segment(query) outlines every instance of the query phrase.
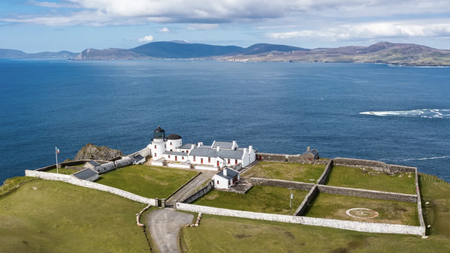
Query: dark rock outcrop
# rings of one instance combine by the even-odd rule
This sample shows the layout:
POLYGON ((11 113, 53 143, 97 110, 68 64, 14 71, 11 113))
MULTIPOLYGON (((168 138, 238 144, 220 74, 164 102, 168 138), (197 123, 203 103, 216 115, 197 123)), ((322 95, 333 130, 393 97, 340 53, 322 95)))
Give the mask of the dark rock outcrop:
POLYGON ((123 156, 123 153, 119 150, 111 149, 105 146, 100 147, 89 143, 87 145, 80 149, 80 150, 77 154, 74 159, 75 161, 84 159, 101 160, 110 160, 119 156, 123 156))

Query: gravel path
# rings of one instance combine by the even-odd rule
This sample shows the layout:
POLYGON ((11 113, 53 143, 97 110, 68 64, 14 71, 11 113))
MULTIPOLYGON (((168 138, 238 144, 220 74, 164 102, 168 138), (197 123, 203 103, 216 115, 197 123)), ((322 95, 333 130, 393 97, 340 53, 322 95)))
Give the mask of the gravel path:
POLYGON ((201 170, 202 173, 193 180, 174 195, 169 199, 166 201, 174 203, 175 201, 179 201, 179 202, 190 196, 196 189, 204 183, 211 179, 217 172, 218 171, 205 171, 201 170))
POLYGON ((150 232, 152 238, 155 242, 161 253, 170 253, 179 252, 177 244, 178 234, 181 227, 186 224, 192 224, 194 216, 192 214, 188 214, 174 211, 174 210, 165 208, 167 209, 159 209, 152 212, 146 216, 147 225, 150 232))

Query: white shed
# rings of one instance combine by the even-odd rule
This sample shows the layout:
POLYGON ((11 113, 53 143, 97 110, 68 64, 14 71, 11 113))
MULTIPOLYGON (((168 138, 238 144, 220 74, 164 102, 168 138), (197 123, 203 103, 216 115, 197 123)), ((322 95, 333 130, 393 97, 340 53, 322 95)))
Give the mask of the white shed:
POLYGON ((227 189, 233 186, 240 180, 240 176, 239 172, 229 168, 224 168, 224 169, 215 175, 213 176, 214 186, 216 188, 223 189, 227 189))

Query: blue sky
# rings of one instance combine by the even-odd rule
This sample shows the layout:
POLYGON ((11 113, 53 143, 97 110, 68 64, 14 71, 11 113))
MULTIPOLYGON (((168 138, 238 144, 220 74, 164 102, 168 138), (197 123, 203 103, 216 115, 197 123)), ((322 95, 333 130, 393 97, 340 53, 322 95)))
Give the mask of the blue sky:
POLYGON ((292 45, 308 48, 345 46, 352 45, 368 45, 381 41, 415 43, 450 50, 450 0, 427 1, 421 0, 246 0, 81 0, 0 0, 0 48, 17 49, 27 52, 54 51, 66 50, 79 52, 87 48, 131 48, 153 41, 184 40, 193 43, 202 43, 224 45, 236 45, 246 47, 256 43, 268 43, 292 45))

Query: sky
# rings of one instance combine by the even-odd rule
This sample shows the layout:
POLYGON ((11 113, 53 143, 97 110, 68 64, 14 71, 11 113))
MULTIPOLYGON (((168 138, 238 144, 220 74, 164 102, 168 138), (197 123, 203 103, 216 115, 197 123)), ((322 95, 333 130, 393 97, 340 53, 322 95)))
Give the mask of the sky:
POLYGON ((234 45, 246 47, 256 43, 270 43, 312 48, 350 46, 366 46, 382 41, 401 43, 414 43, 442 49, 450 49, 450 0, 251 0, 0 0, 0 48, 21 50, 29 53, 66 50, 76 52, 89 48, 101 49, 110 48, 131 48, 151 42, 181 40, 191 43, 200 43, 220 45, 234 45))

